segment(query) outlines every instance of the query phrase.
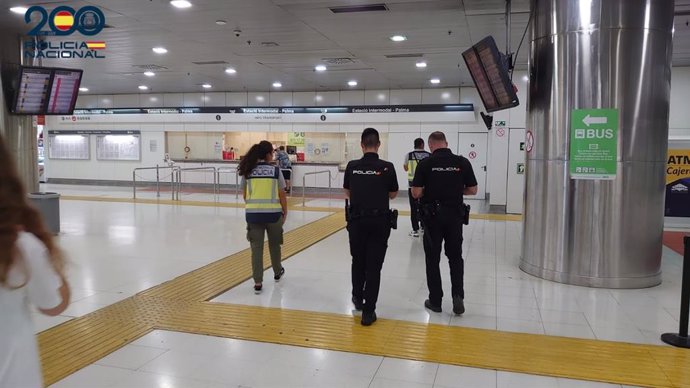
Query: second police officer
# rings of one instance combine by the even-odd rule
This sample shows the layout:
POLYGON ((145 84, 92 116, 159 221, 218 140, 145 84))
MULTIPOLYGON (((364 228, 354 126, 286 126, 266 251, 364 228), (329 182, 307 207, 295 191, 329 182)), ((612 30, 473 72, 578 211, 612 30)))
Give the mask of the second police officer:
POLYGON ((428 143, 432 156, 419 162, 412 184, 412 195, 421 201, 421 210, 425 231, 423 242, 426 262, 426 274, 429 297, 425 302, 425 307, 434 312, 441 312, 443 293, 439 264, 442 246, 445 241, 445 253, 449 261, 452 290, 453 312, 458 315, 464 313, 464 287, 463 283, 464 267, 462 256, 462 226, 469 219, 469 207, 464 205, 463 195, 475 195, 477 191, 477 182, 469 159, 453 154, 450 150, 443 132, 434 132, 429 136, 428 143))
POLYGON ((347 227, 352 258, 352 301, 357 310, 362 310, 361 325, 368 326, 376 321, 375 309, 380 287, 380 275, 387 248, 387 244, 397 213, 389 209, 390 199, 396 198, 399 188, 393 163, 379 159, 378 150, 381 144, 378 131, 373 128, 366 128, 361 135, 361 146, 364 155, 361 159, 350 161, 346 168, 343 187, 350 202, 346 209, 347 227))

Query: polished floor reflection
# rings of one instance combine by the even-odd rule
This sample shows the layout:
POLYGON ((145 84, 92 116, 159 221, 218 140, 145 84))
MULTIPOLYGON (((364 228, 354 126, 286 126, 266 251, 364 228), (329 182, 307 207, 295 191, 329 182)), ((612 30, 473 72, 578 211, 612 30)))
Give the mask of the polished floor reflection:
MULTIPOLYGON (((473 220, 465 230, 466 286, 466 313, 460 317, 452 316, 449 297, 444 300, 444 312, 438 315, 422 308, 427 296, 421 238, 409 237, 409 217, 400 217, 400 228, 392 233, 384 266, 378 312, 380 318, 518 332, 660 345, 659 333, 678 330, 681 255, 664 247, 662 286, 640 290, 604 290, 563 285, 534 278, 518 270, 521 223, 511 221, 473 220)), ((160 331, 153 332, 54 385, 58 387, 340 387, 599 387, 605 384, 467 368, 414 361, 160 331)), ((61 202, 62 230, 60 241, 70 260, 69 279, 73 288, 73 303, 62 316, 49 318, 34 313, 37 332, 104 307, 248 247, 243 209, 206 206, 179 206, 109 202, 106 198, 128 198, 132 194, 127 188, 113 188, 49 185, 44 188, 64 194, 104 198, 104 202, 67 200, 61 202)), ((265 281, 263 294, 254 295, 250 280, 213 299, 220 302, 356 315, 350 302, 350 261, 346 231, 342 230, 285 261, 286 275, 282 282, 265 281)), ((291 230, 331 214, 307 209, 291 211, 285 230, 291 230)), ((325 199, 311 199, 306 206, 331 207, 341 202, 325 199)), ((450 288, 447 264, 442 258, 441 267, 447 296, 450 288)), ((199 193, 193 200, 210 201, 213 195, 199 193)), ((395 206, 406 210, 406 201, 396 200, 395 206)))

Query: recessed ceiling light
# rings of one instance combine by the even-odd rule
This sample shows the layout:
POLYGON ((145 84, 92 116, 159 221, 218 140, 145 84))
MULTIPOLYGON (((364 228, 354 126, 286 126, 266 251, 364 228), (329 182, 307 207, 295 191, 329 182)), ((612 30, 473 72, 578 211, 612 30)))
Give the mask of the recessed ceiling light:
POLYGON ((281 88, 282 86, 283 85, 279 82, 275 82, 271 85, 275 88, 281 88))
POLYGON ((144 85, 140 85, 139 87, 138 85, 139 90, 147 90, 149 89, 148 86, 144 85))
POLYGON ((348 81, 348 85, 353 87, 358 85, 358 82, 354 80, 350 80, 352 81, 348 81))
POLYGON ((185 0, 171 0, 170 3, 174 7, 182 9, 191 7, 192 5, 189 1, 185 0))
POLYGON ((226 68, 225 71, 228 74, 236 74, 236 69, 232 68, 226 68))
POLYGON ((263 96, 259 95, 260 96, 256 96, 256 100, 259 102, 262 102, 266 99, 263 96))
POLYGON ((418 68, 425 68, 427 67, 427 63, 424 61, 420 61, 416 62, 415 66, 418 68))
POLYGON ((81 87, 80 86, 79 91, 84 92, 88 92, 89 90, 89 89, 85 87, 81 87))
POLYGON ((315 67, 315 71, 322 72, 327 70, 327 67, 324 65, 318 65, 315 67))
POLYGON ((528 82, 529 81, 529 77, 528 75, 524 75, 522 79, 523 79, 524 82, 528 82))
POLYGON ((223 20, 217 20, 216 19, 215 24, 219 25, 223 26, 221 25, 226 25, 227 23, 227 21, 223 20))
POLYGON ((166 48, 162 47, 155 47, 151 49, 158 54, 164 54, 168 52, 168 50, 166 48))
POLYGON ((28 9, 28 8, 20 6, 16 6, 18 7, 11 7, 9 10, 14 13, 24 15, 28 9))
POLYGON ((202 84, 202 87, 206 89, 211 88, 212 86, 211 84, 205 83, 206 84, 202 84))
POLYGON ((390 39, 391 40, 395 42, 401 42, 407 40, 407 37, 403 35, 393 35, 395 36, 391 36, 390 39))
POLYGON ((444 99, 449 99, 451 97, 450 93, 446 92, 442 93, 441 97, 444 99))
POLYGON ((430 83, 434 84, 438 84, 440 83, 440 79, 436 78, 432 78, 431 80, 430 78, 430 83))
POLYGON ((151 71, 145 71, 143 74, 146 76, 151 77, 155 76, 155 72, 151 71))

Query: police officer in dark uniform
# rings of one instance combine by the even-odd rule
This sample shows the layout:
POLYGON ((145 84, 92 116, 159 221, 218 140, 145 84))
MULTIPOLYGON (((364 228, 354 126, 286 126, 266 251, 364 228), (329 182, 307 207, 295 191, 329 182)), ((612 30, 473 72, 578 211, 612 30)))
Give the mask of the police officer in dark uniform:
POLYGON ((441 313, 443 293, 439 265, 442 244, 445 240, 445 253, 449 261, 452 288, 453 312, 458 315, 464 313, 464 289, 463 285, 464 267, 462 256, 462 226, 469 216, 469 209, 463 204, 463 195, 475 195, 477 191, 477 182, 470 162, 466 158, 453 154, 449 149, 444 133, 436 131, 429 136, 428 144, 433 156, 421 161, 416 170, 412 185, 412 193, 415 198, 421 199, 421 210, 425 225, 424 246, 426 261, 426 272, 429 297, 425 302, 425 307, 432 311, 441 313))
POLYGON ((396 198, 399 187, 393 163, 379 159, 378 152, 380 145, 379 132, 373 128, 366 128, 361 135, 361 146, 364 154, 361 159, 350 161, 346 168, 343 187, 350 202, 346 209, 352 265, 352 301, 356 309, 363 311, 361 325, 370 326, 377 318, 375 312, 380 283, 380 274, 387 248, 387 242, 391 232, 392 213, 389 207, 390 199, 396 198))

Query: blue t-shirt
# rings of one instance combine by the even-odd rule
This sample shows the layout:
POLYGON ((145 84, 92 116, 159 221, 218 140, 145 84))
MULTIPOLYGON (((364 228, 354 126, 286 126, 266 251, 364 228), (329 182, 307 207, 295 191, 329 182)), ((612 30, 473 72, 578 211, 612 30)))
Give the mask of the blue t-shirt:
POLYGON ((288 156, 287 152, 283 151, 278 151, 276 155, 276 159, 279 167, 282 169, 286 169, 291 168, 291 163, 288 156))

